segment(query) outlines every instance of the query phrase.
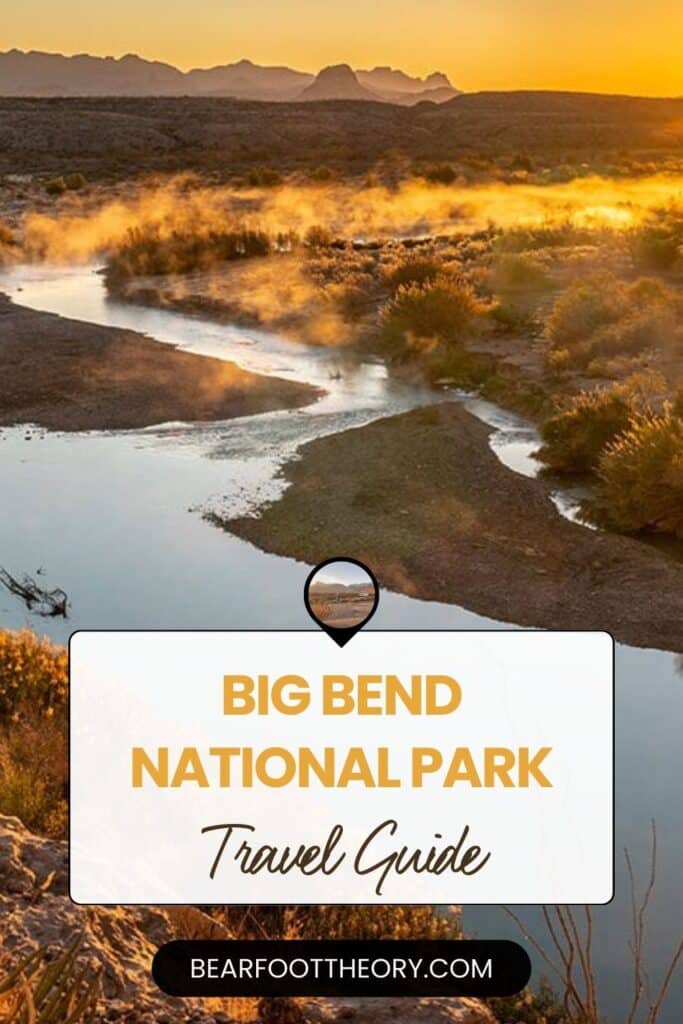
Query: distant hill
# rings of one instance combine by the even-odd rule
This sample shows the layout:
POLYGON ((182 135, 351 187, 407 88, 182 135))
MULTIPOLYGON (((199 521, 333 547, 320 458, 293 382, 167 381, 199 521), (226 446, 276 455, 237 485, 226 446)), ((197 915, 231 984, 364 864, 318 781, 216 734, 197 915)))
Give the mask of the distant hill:
POLYGON ((322 166, 359 173, 375 165, 391 150, 417 162, 462 162, 472 156, 478 161, 524 153, 540 168, 602 160, 606 168, 628 153, 650 162, 663 153, 683 158, 683 101, 559 92, 495 92, 463 95, 443 104, 422 103, 412 106, 357 101, 272 103, 210 97, 156 97, 0 98, 0 174, 64 172, 77 168, 90 177, 120 169, 124 171, 206 169, 237 175, 262 163, 285 171, 322 166))
POLYGON ((353 592, 364 592, 372 589, 372 585, 368 582, 350 583, 334 582, 314 581, 309 588, 319 594, 330 593, 336 593, 340 591, 353 592))
POLYGON ((306 101, 343 99, 348 100, 356 100, 377 101, 381 99, 377 94, 361 85, 353 71, 347 64, 341 64, 324 68, 316 77, 314 81, 301 92, 299 99, 306 101))
POLYGON ((450 89, 451 97, 458 92, 452 86, 446 75, 436 72, 423 79, 412 77, 401 70, 385 66, 378 66, 371 70, 357 70, 356 75, 360 83, 374 90, 391 94, 418 94, 437 89, 450 89))
POLYGON ((293 99, 314 79, 312 75, 281 66, 259 66, 246 59, 233 64, 218 66, 208 69, 195 69, 188 72, 183 76, 183 88, 192 95, 223 95, 238 98, 277 101, 285 101, 293 99))
POLYGON ((281 66, 259 66, 248 60, 184 72, 169 64, 146 60, 132 53, 120 58, 98 57, 82 54, 72 56, 14 49, 0 54, 0 96, 51 97, 88 96, 220 96, 251 100, 285 102, 300 98, 349 99, 368 99, 399 104, 410 104, 426 97, 440 103, 458 94, 444 75, 437 72, 423 80, 387 67, 360 72, 362 82, 347 65, 324 69, 318 76, 281 66))
POLYGON ((62 55, 35 51, 23 52, 15 49, 0 54, 0 94, 10 96, 134 95, 149 94, 165 95, 182 92, 183 73, 171 65, 142 59, 132 53, 119 59, 94 57, 84 54, 67 57, 62 55))
POLYGON ((414 105, 425 100, 441 104, 461 94, 452 87, 447 77, 440 73, 435 73, 424 79, 414 78, 399 70, 386 67, 378 67, 370 71, 355 72, 345 64, 324 68, 312 83, 305 88, 297 98, 304 101, 319 100, 359 100, 394 103, 400 105, 414 105))

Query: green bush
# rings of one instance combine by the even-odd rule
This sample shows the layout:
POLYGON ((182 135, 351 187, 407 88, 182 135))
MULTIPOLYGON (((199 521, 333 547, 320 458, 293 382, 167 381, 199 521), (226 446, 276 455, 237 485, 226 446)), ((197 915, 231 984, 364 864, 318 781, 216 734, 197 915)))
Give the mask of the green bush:
POLYGON ((587 503, 587 509, 596 519, 612 529, 627 533, 648 532, 670 534, 683 539, 683 421, 670 407, 662 413, 638 413, 626 431, 607 446, 598 464, 598 486, 595 498, 587 503))

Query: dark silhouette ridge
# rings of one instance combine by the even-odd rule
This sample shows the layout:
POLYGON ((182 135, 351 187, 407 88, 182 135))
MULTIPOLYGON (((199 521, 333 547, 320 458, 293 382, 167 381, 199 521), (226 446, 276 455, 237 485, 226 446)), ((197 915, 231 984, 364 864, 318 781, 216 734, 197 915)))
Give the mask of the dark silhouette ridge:
MULTIPOLYGON (((13 49, 0 54, 0 95, 42 97, 97 96, 222 96, 242 99, 284 102, 297 99, 321 77, 282 66, 260 66, 245 58, 234 63, 183 72, 168 63, 147 60, 135 54, 127 54, 121 58, 92 56, 87 54, 68 55, 13 49)), ((458 95, 445 75, 436 72, 423 80, 387 67, 364 71, 362 85, 350 68, 342 64, 336 69, 324 69, 322 87, 327 99, 363 98, 408 105, 428 97, 441 102, 458 95), (348 74, 339 74, 340 68, 346 68, 348 74), (363 95, 366 88, 372 95, 363 95)))

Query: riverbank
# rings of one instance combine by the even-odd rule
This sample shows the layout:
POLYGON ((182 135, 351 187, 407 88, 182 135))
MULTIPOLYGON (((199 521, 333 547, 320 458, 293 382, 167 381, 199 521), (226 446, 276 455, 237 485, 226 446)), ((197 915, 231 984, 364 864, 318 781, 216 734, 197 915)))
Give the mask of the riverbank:
POLYGON ((383 587, 422 599, 460 604, 491 618, 530 627, 609 630, 617 640, 636 646, 683 652, 683 566, 644 543, 630 538, 591 530, 562 518, 541 481, 516 475, 501 464, 487 443, 491 429, 456 404, 447 403, 380 420, 367 426, 320 439, 303 446, 300 459, 287 465, 283 472, 290 485, 279 500, 265 507, 258 516, 213 521, 264 550, 313 563, 338 555, 350 555, 370 565, 383 587))
POLYGON ((314 402, 322 393, 319 388, 242 370, 233 363, 183 351, 129 330, 96 325, 22 307, 0 294, 0 374, 3 384, 0 394, 0 427, 28 423, 50 429, 66 431, 139 428, 168 421, 212 421, 250 415, 280 409, 294 409, 314 402))

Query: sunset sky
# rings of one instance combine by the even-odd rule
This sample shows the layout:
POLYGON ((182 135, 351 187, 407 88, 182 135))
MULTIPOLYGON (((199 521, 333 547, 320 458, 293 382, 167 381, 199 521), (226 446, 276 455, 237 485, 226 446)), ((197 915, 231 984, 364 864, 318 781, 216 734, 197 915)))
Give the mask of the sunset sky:
POLYGON ((25 0, 4 7, 0 32, 0 47, 120 56, 128 52, 173 63, 182 68, 228 63, 246 56, 258 63, 278 63, 314 71, 329 63, 347 62, 358 68, 389 63, 419 75, 441 69, 462 89, 552 88, 683 96, 683 0, 494 0, 263 0, 249 5, 240 0, 122 0, 99 8, 89 0, 25 0))

